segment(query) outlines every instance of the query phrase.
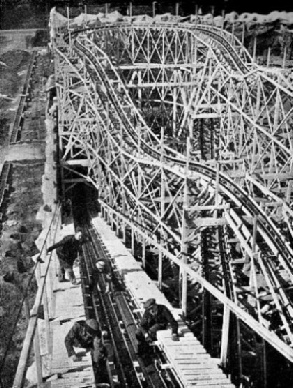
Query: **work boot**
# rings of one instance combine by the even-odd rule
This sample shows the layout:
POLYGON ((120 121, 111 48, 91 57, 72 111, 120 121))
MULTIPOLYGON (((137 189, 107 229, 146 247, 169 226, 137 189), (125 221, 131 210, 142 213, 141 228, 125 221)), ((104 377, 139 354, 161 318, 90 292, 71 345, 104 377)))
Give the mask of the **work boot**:
POLYGON ((77 283, 74 272, 72 269, 70 269, 66 272, 68 272, 68 276, 71 283, 75 285, 76 283, 77 285, 77 283))

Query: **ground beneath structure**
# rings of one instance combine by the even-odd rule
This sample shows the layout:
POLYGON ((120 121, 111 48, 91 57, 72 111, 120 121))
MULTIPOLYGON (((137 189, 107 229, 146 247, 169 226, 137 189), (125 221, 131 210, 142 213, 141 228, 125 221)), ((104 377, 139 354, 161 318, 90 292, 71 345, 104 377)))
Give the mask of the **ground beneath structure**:
POLYGON ((42 229, 42 224, 38 219, 37 214, 43 204, 42 181, 45 165, 45 139, 46 133, 44 121, 45 117, 46 101, 45 85, 49 75, 50 67, 50 58, 46 50, 31 48, 27 50, 22 49, 24 36, 21 39, 20 32, 14 46, 10 44, 9 48, 4 51, 0 42, 0 165, 0 174, 4 165, 7 170, 5 181, 1 178, 1 183, 4 187, 2 199, 0 194, 0 377, 0 386, 7 387, 12 386, 27 326, 27 312, 33 305, 36 289, 35 277, 33 272, 34 264, 33 258, 38 252, 35 242, 42 229), (25 97, 22 112, 18 111, 21 97, 25 97), (21 112, 21 118, 20 125, 14 125, 21 112), (15 140, 11 141, 12 131, 16 129, 15 140), (27 76, 31 66, 31 77, 27 76), (24 90, 28 92, 24 96, 24 90))

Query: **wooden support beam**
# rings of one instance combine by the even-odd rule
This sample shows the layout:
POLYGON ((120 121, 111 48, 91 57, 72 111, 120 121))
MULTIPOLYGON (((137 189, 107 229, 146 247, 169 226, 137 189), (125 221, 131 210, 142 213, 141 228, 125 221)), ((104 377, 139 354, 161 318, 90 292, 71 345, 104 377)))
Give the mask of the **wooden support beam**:
MULTIPOLYGON (((165 202, 163 203, 179 202, 183 202, 183 198, 180 196, 173 197, 167 196, 165 197, 164 197, 163 201, 165 202)), ((162 200, 161 196, 153 199, 153 202, 161 202, 162 200)))
POLYGON ((87 159, 70 159, 72 160, 62 161, 61 162, 61 166, 66 168, 66 165, 70 166, 74 166, 76 165, 80 166, 89 167, 90 165, 90 161, 87 159))
POLYGON ((198 86, 198 81, 175 82, 172 81, 168 82, 158 82, 154 81, 156 82, 141 82, 140 84, 136 84, 131 82, 127 83, 126 86, 129 89, 136 89, 145 88, 164 87, 169 87, 180 86, 178 87, 185 86, 198 86))
POLYGON ((64 179, 64 183, 81 183, 86 182, 88 181, 84 178, 73 178, 71 179, 64 179))
POLYGON ((174 64, 170 63, 171 64, 165 63, 138 63, 136 64, 125 64, 117 66, 116 67, 117 70, 134 70, 132 71, 139 70, 143 70, 145 71, 155 69, 163 69, 182 70, 200 68, 203 66, 201 65, 199 66, 195 64, 187 63, 174 64))
MULTIPOLYGON (((214 166, 218 164, 229 164, 233 163, 238 164, 244 163, 246 160, 242 158, 234 159, 233 159, 229 158, 231 159, 221 160, 215 160, 201 161, 205 164, 212 166, 214 166)), ((231 153, 230 154, 226 153, 222 153, 224 154, 221 154, 221 157, 227 156, 229 157, 230 155, 233 156, 235 155, 231 153)), ((243 172, 240 173, 243 174, 243 172)))
POLYGON ((230 209, 230 204, 225 204, 223 205, 198 205, 192 206, 183 210, 192 211, 211 210, 223 210, 230 209))
POLYGON ((40 388, 42 388, 42 363, 40 351, 40 342, 39 338, 38 327, 36 327, 34 339, 34 351, 35 355, 36 373, 37 387, 40 388))
POLYGON ((261 174, 257 174, 259 175, 264 179, 272 179, 285 180, 289 180, 293 179, 293 174, 291 173, 281 173, 275 172, 277 173, 271 173, 261 174))
POLYGON ((214 226, 227 225, 228 223, 226 219, 224 218, 206 217, 204 218, 197 218, 195 221, 196 226, 200 227, 203 226, 214 226))
POLYGON ((222 329, 221 348, 221 353, 220 357, 222 367, 227 367, 228 355, 229 333, 230 321, 230 311, 229 307, 225 304, 224 305, 224 313, 222 329))

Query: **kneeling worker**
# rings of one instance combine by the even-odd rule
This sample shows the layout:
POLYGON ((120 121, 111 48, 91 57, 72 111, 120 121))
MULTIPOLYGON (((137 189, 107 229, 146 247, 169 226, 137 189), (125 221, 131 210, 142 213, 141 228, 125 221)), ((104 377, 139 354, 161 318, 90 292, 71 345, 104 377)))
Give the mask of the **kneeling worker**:
POLYGON ((106 348, 103 344, 102 339, 102 334, 99 328, 98 322, 94 319, 89 319, 85 321, 79 321, 75 322, 72 328, 70 329, 65 338, 65 344, 68 356, 72 361, 79 361, 80 359, 76 353, 74 347, 86 348, 86 351, 91 351, 91 354, 93 362, 93 367, 96 377, 97 375, 101 376, 105 374, 107 354, 106 348))
POLYGON ((158 330, 163 330, 167 328, 169 323, 171 325, 172 333, 172 339, 175 341, 179 340, 178 335, 178 322, 174 318, 172 314, 168 308, 163 305, 157 304, 155 299, 151 298, 145 302, 144 306, 145 310, 142 320, 139 327, 136 332, 136 336, 138 343, 138 347, 137 351, 139 355, 143 355, 147 350, 147 339, 152 341, 157 339, 156 334, 158 330))

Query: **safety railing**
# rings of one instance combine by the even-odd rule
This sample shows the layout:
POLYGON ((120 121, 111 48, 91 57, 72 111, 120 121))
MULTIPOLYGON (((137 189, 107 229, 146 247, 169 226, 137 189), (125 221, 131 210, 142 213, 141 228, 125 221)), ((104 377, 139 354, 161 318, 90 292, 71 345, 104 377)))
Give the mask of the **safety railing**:
POLYGON ((9 355, 13 341, 13 337, 16 333, 19 321, 22 314, 22 308, 26 304, 30 286, 35 278, 37 282, 37 291, 32 309, 28 313, 28 318, 27 329, 22 348, 13 384, 13 388, 22 388, 24 384, 28 363, 31 359, 30 354, 33 345, 35 363, 37 387, 40 387, 43 381, 43 376, 48 371, 50 356, 50 321, 53 311, 53 306, 52 302, 53 298, 54 282, 56 275, 55 255, 51 254, 46 259, 46 254, 47 248, 55 242, 56 236, 61 227, 60 207, 58 204, 47 227, 44 227, 42 232, 38 239, 41 246, 40 254, 36 256, 34 267, 28 280, 27 286, 22 295, 22 301, 20 305, 19 311, 15 318, 0 366, 0 388, 8 388, 3 378, 6 364, 9 360, 9 355), (42 337, 40 341, 40 333, 42 337))

